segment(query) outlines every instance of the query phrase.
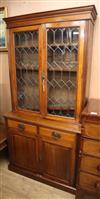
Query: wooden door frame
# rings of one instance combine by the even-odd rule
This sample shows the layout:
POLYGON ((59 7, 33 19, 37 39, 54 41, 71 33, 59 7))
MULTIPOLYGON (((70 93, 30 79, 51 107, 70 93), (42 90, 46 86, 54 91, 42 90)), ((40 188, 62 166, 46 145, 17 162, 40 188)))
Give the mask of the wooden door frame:
MULTIPOLYGON (((39 34, 38 39, 39 52, 38 55, 40 59, 41 48, 40 41, 40 25, 32 25, 34 26, 14 28, 9 30, 9 42, 10 40, 8 47, 9 45, 9 64, 10 68, 9 66, 10 79, 11 89, 12 103, 12 107, 13 111, 18 112, 16 111, 23 113, 28 113, 26 114, 30 113, 36 115, 40 115, 40 110, 39 112, 35 112, 34 110, 34 112, 30 110, 18 108, 17 93, 17 89, 16 72, 15 51, 14 34, 14 33, 18 32, 31 31, 38 30, 39 34)), ((39 69, 38 76, 39 82, 40 80, 41 81, 40 76, 42 75, 41 70, 41 60, 39 60, 39 69)), ((39 87, 39 106, 41 111, 41 96, 40 92, 41 90, 40 85, 41 87, 41 82, 40 82, 39 87)))
POLYGON ((45 90, 43 96, 43 109, 44 117, 48 119, 58 120, 63 121, 78 121, 80 120, 80 116, 82 105, 82 99, 83 95, 82 94, 83 87, 82 83, 83 83, 82 77, 83 79, 83 72, 84 66, 83 68, 84 60, 84 55, 85 41, 85 37, 86 21, 84 20, 80 21, 71 21, 65 22, 49 23, 44 25, 44 35, 45 33, 44 39, 43 58, 43 70, 45 74, 45 90), (46 29, 49 28, 57 28, 57 27, 61 28, 64 27, 78 27, 80 28, 79 45, 78 62, 80 64, 78 64, 76 86, 76 105, 75 118, 67 117, 54 116, 47 113, 47 44, 47 40, 46 29))

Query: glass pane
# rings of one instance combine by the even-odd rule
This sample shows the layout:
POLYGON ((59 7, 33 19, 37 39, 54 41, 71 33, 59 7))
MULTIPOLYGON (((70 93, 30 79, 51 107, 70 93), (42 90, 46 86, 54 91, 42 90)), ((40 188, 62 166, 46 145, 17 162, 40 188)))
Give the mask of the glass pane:
POLYGON ((63 116, 70 117, 74 117, 75 113, 76 97, 76 81, 77 77, 78 57, 79 36, 79 28, 50 28, 52 29, 47 29, 47 54, 48 70, 47 74, 48 74, 47 82, 48 88, 48 113, 50 114, 63 116))
POLYGON ((17 84, 17 91, 18 107, 20 107, 22 109, 26 109, 34 111, 39 111, 39 85, 38 74, 39 70, 38 57, 38 31, 34 30, 36 31, 24 32, 17 32, 14 34, 15 38, 15 48, 16 66, 17 84))

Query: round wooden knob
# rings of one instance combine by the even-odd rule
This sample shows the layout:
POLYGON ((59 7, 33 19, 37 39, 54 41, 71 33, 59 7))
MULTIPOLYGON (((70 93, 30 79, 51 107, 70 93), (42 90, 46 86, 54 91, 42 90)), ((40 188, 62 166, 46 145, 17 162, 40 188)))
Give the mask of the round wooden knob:
POLYGON ((97 168, 98 171, 100 171, 100 165, 98 165, 97 168))

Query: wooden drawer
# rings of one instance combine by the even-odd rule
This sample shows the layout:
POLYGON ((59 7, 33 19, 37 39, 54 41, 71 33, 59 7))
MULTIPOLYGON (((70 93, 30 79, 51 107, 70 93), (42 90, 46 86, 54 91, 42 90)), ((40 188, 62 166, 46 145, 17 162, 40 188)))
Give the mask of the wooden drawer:
POLYGON ((88 174, 87 174, 83 172, 80 173, 79 184, 81 188, 82 188, 90 191, 100 195, 100 177, 95 176, 88 174))
POLYGON ((52 142, 63 145, 64 146, 66 146, 70 148, 71 146, 76 145, 76 134, 73 134, 68 132, 64 132, 57 130, 46 128, 42 128, 42 126, 39 130, 40 136, 46 140, 47 139, 48 141, 48 138, 50 143, 50 141, 52 142))
POLYGON ((80 169, 83 171, 90 172, 88 173, 94 174, 100 176, 100 159, 98 158, 97 158, 86 156, 83 155, 82 159, 81 160, 81 164, 80 169))
POLYGON ((87 139, 84 139, 83 142, 83 153, 90 155, 92 155, 96 157, 100 157, 100 142, 98 141, 91 140, 87 139))
POLYGON ((37 127, 32 125, 26 124, 24 123, 11 120, 8 120, 8 127, 10 128, 14 128, 21 132, 22 131, 23 131, 31 133, 37 134, 37 127))
POLYGON ((100 140, 100 124, 99 124, 85 123, 84 126, 83 134, 88 136, 92 138, 95 138, 100 140))

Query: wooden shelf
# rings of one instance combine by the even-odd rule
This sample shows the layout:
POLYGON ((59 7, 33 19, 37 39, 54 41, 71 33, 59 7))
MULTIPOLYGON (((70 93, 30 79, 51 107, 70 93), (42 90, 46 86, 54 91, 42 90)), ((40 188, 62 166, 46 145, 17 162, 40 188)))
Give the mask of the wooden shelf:
POLYGON ((52 69, 48 68, 48 72, 54 72, 52 71, 59 72, 77 72, 77 67, 75 67, 75 69, 62 68, 61 69, 57 68, 50 68, 52 69))
MULTIPOLYGON (((66 44, 47 44, 48 48, 49 46, 53 48, 54 47, 72 47, 70 46, 74 47, 72 46, 78 46, 78 43, 70 43, 66 44)), ((34 48, 38 49, 38 46, 26 45, 18 45, 14 47, 17 48, 34 48)))
MULTIPOLYGON (((76 74, 77 70, 77 66, 76 69, 72 69, 62 68, 63 69, 56 68, 52 69, 48 68, 48 72, 54 72, 52 71, 59 72, 75 72, 76 74)), ((25 68, 27 69, 23 68, 15 68, 18 70, 27 71, 25 70, 30 71, 34 71, 38 72, 40 70, 37 68, 38 69, 34 68, 25 68)))
POLYGON ((75 109, 74 108, 70 108, 61 106, 48 106, 48 110, 57 110, 61 111, 59 110, 70 111, 74 111, 75 109))
POLYGON ((65 67, 64 64, 60 63, 59 62, 58 66, 53 63, 49 64, 48 65, 48 71, 55 71, 62 72, 60 71, 71 72, 77 72, 78 64, 78 63, 76 60, 75 62, 68 63, 67 62, 65 67))
POLYGON ((40 70, 37 68, 38 69, 34 68, 25 68, 27 69, 23 68, 15 68, 18 70, 27 71, 31 71, 38 72, 40 70))
POLYGON ((38 46, 26 45, 28 46, 24 45, 17 45, 19 46, 15 46, 15 48, 33 48, 38 49, 38 46))
POLYGON ((72 46, 78 46, 78 43, 66 43, 64 44, 47 44, 48 48, 49 46, 52 47, 72 47, 70 46, 74 47, 72 46))

